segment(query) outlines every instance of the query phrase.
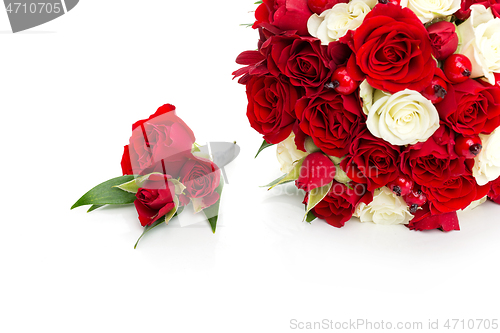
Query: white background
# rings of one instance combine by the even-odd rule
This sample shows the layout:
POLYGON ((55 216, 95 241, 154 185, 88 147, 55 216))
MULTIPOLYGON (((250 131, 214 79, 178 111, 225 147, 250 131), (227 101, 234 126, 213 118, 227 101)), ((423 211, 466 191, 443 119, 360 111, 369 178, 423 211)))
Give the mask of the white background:
POLYGON ((302 222, 302 197, 270 192, 258 187, 280 175, 272 147, 254 161, 253 157, 262 139, 247 123, 244 87, 231 80, 231 72, 239 67, 233 61, 242 50, 256 49, 258 32, 238 25, 252 22, 253 1, 166 1, 83 0, 70 13, 54 21, 20 34, 11 34, 6 13, 0 9, 0 80, 2 205, 0 231, 0 332, 290 332, 290 320, 307 321, 364 319, 376 322, 422 321, 427 328, 428 320, 465 319, 500 319, 499 303, 500 207, 490 203, 461 216, 462 232, 412 232, 402 226, 385 227, 351 221, 342 229, 336 229, 319 220, 309 224, 302 222), (132 248, 142 230, 133 207, 99 210, 87 215, 84 208, 70 211, 71 205, 92 186, 120 174, 122 147, 128 142, 132 123, 155 112, 158 107, 166 102, 176 104, 180 116, 191 126, 199 142, 236 140, 243 150, 239 158, 227 168, 229 182, 224 191, 219 229, 214 236, 206 223, 182 228, 176 220, 147 234, 136 251, 132 248))

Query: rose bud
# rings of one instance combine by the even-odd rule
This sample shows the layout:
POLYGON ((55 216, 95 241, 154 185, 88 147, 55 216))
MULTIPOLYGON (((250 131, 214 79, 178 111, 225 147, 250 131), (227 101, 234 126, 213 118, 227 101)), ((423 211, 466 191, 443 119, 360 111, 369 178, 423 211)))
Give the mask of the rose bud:
POLYGON ((283 31, 294 30, 301 36, 308 36, 307 21, 313 13, 308 6, 307 0, 264 0, 257 9, 255 13, 256 22, 254 23, 253 28, 255 29, 266 26, 266 24, 270 24, 283 31))
POLYGON ((310 10, 315 13, 319 15, 325 11, 326 10, 331 9, 335 5, 338 3, 348 3, 348 0, 307 0, 307 3, 310 10))
POLYGON ((169 180, 170 177, 166 175, 156 174, 152 174, 147 181, 143 183, 141 187, 136 194, 136 199, 134 202, 142 226, 147 226, 152 224, 176 207, 174 202, 175 190, 174 185, 169 180))
POLYGON ((446 21, 442 21, 433 24, 427 28, 431 42, 433 56, 438 60, 443 60, 447 58, 456 51, 458 44, 458 36, 456 33, 454 24, 446 21))
POLYGON ((321 152, 317 152, 307 156, 303 162, 298 180, 296 182, 297 187, 308 192, 316 188, 322 187, 333 181, 336 173, 336 168, 333 162, 321 152))

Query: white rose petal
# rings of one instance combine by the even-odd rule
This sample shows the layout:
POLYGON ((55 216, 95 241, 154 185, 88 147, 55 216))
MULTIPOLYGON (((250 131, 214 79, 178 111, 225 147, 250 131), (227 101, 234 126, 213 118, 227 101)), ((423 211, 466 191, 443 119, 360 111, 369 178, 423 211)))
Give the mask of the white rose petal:
POLYGON ((369 204, 360 203, 356 210, 355 216, 359 217, 361 222, 372 222, 376 224, 392 225, 399 224, 408 224, 414 217, 409 211, 408 206, 402 197, 396 196, 387 186, 379 189, 375 190, 373 201, 369 204))
POLYGON ((295 143, 295 136, 293 132, 288 138, 277 145, 277 158, 281 166, 280 170, 287 175, 293 168, 293 163, 298 160, 299 160, 308 155, 309 154, 298 149, 295 143))
POLYGON ((361 0, 354 0, 349 3, 338 3, 330 9, 324 11, 321 15, 313 14, 308 21, 308 30, 311 35, 321 40, 322 44, 326 45, 333 41, 337 41, 344 36, 348 30, 354 30, 362 24, 365 17, 377 3, 375 0, 369 0, 365 1, 361 0))
POLYGON ((367 126, 370 132, 375 136, 383 139, 393 145, 402 145, 415 144, 419 142, 424 142, 433 135, 435 131, 439 128, 439 115, 434 105, 427 99, 417 92, 412 90, 407 89, 392 95, 376 90, 373 96, 373 103, 368 112, 367 126))
POLYGON ((481 151, 475 159, 475 163, 473 169, 473 175, 480 186, 486 185, 488 182, 493 181, 500 177, 500 128, 498 128, 489 135, 485 135, 481 134, 479 135, 482 141, 482 145, 483 147, 481 151))
POLYGON ((363 103, 363 110, 366 115, 368 115, 371 108, 373 104, 374 100, 378 100, 380 98, 384 96, 390 96, 390 94, 382 91, 381 90, 377 90, 370 85, 366 79, 362 81, 359 87, 360 91, 360 97, 363 103))
POLYGON ((494 73, 500 73, 500 19, 493 16, 490 8, 486 9, 483 5, 474 5, 470 7, 471 9, 471 16, 463 24, 459 25, 457 29, 462 41, 459 51, 470 59, 472 66, 471 78, 478 78, 484 76, 490 84, 495 85, 495 80, 494 73))
POLYGON ((403 7, 407 7, 413 11, 421 21, 424 24, 436 18, 448 16, 453 14, 460 9, 461 5, 461 0, 402 0, 400 4, 403 7))
POLYGON ((461 211, 465 212, 470 211, 485 203, 487 200, 488 196, 486 196, 481 199, 477 200, 473 202, 467 207, 462 210, 461 211))

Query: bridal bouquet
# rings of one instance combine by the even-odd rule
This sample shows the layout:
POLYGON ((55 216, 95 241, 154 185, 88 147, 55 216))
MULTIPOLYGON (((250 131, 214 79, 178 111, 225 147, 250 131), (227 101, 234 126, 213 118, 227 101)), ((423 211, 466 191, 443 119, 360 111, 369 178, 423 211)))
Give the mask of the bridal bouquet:
POLYGON ((414 230, 440 229, 446 231, 459 230, 457 211, 475 207, 489 198, 500 204, 500 1, 496 0, 312 0, 266 0, 258 2, 253 26, 259 33, 258 50, 242 52, 235 62, 246 66, 233 73, 246 88, 248 100, 247 116, 251 126, 263 136, 264 142, 259 151, 277 144, 277 155, 284 176, 272 183, 270 187, 294 181, 297 187, 305 191, 306 221, 322 218, 335 227, 342 227, 353 215, 363 221, 384 224, 403 224, 414 230))
POLYGON ((147 119, 136 122, 132 127, 132 135, 129 140, 129 144, 125 146, 121 164, 123 176, 111 179, 95 187, 85 194, 73 205, 72 209, 80 206, 91 205, 89 212, 106 205, 117 205, 134 204, 138 214, 139 221, 144 228, 143 235, 157 226, 163 223, 167 224, 175 216, 179 215, 188 204, 192 203, 195 213, 203 212, 211 225, 213 232, 215 232, 218 218, 219 203, 223 185, 220 175, 220 169, 211 161, 207 150, 195 143, 195 137, 191 129, 177 116, 173 105, 168 104, 161 107, 147 119))

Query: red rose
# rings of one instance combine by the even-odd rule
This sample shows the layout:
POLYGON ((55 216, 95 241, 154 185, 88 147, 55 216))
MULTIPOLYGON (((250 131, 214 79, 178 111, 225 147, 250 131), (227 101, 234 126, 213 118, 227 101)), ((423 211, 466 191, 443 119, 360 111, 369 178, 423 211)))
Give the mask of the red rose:
POLYGON ((497 18, 498 16, 498 4, 500 4, 500 0, 462 0, 461 3, 461 8, 454 14, 458 19, 463 21, 469 18, 471 12, 470 7, 475 4, 481 4, 487 8, 491 7, 492 8, 492 12, 497 18))
POLYGON ((149 178, 136 193, 136 199, 134 202, 142 226, 147 226, 152 224, 172 210, 175 206, 173 197, 175 194, 175 190, 172 184, 168 181, 169 176, 157 174, 152 174, 149 178))
POLYGON ((253 28, 265 27, 269 24, 283 31, 292 30, 296 31, 300 35, 308 36, 307 21, 313 13, 309 8, 306 0, 263 0, 263 2, 257 9, 255 13, 256 21, 253 26, 253 28))
POLYGON ((337 41, 329 43, 326 52, 326 59, 328 63, 328 67, 332 72, 336 70, 338 66, 345 65, 349 59, 352 53, 351 49, 347 45, 337 41))
MULTIPOLYGON (((373 196, 372 192, 366 191, 366 187, 360 184, 354 185, 351 190, 345 185, 340 183, 334 182, 333 186, 328 194, 318 205, 314 207, 312 211, 315 216, 324 220, 331 225, 338 228, 343 227, 345 223, 352 217, 358 204, 361 202, 368 204, 373 200, 373 196)), ((307 202, 307 194, 306 196, 305 202, 307 202)))
POLYGON ((125 150, 122 159, 122 166, 128 167, 126 153, 129 152, 130 162, 134 174, 143 174, 156 171, 176 177, 180 169, 185 162, 191 155, 192 146, 195 141, 194 135, 190 128, 175 114, 175 107, 167 104, 159 108, 156 113, 145 120, 140 120, 133 125, 133 132, 129 142, 129 146, 125 150))
POLYGON ((129 150, 129 146, 127 145, 125 146, 124 147, 124 151, 122 157, 121 163, 122 171, 123 175, 132 175, 134 174, 133 169, 131 163, 129 150))
POLYGON ((469 79, 462 83, 455 85, 451 88, 449 83, 448 94, 446 99, 436 105, 438 111, 441 119, 447 123, 457 132, 465 136, 469 136, 482 133, 489 134, 500 125, 500 87, 491 85, 481 80, 475 80, 469 79))
POLYGON ((450 179, 464 174, 466 170, 463 157, 462 159, 455 153, 454 148, 455 143, 454 138, 454 133, 443 124, 434 134, 434 135, 425 142, 409 146, 401 153, 401 171, 412 179, 416 183, 423 186, 441 187, 450 179))
POLYGON ((186 188, 185 190, 187 197, 195 199, 203 199, 204 207, 212 206, 219 198, 219 193, 215 191, 218 187, 220 182, 220 170, 213 162, 204 158, 194 157, 185 163, 180 172, 180 181, 186 188))
POLYGON ((399 167, 398 165, 400 152, 398 147, 393 146, 384 140, 375 137, 366 129, 355 137, 349 149, 349 152, 346 157, 341 163, 341 168, 349 175, 353 173, 360 174, 366 180, 368 191, 372 191, 383 186, 396 179, 399 174, 399 167), (348 170, 352 168, 355 170, 348 170))
POLYGON ((410 9, 391 4, 378 4, 365 18, 362 25, 355 30, 351 42, 348 36, 341 40, 349 43, 355 55, 356 63, 366 76, 369 84, 375 88, 393 93, 409 88, 416 91, 421 91, 429 85, 434 75, 433 68, 437 66, 435 61, 432 57, 432 49, 427 31, 418 18, 410 9))
POLYGON ((296 182, 296 186, 300 189, 302 189, 308 192, 316 188, 325 186, 334 180, 336 172, 336 168, 333 162, 326 156, 323 153, 317 152, 309 155, 305 158, 301 167, 298 180, 296 182))
POLYGON ((283 36, 273 36, 265 42, 261 49, 261 53, 267 57, 267 67, 270 73, 276 76, 283 74, 288 77, 293 85, 306 88, 308 91, 322 88, 327 81, 331 76, 331 71, 329 67, 329 60, 327 57, 327 48, 322 47, 320 39, 302 37, 295 35, 285 35, 283 36))
POLYGON ((491 4, 490 7, 492 11, 492 13, 495 17, 496 18, 500 18, 500 3, 493 3, 495 4, 491 4))
POLYGON ((303 97, 297 103, 295 112, 300 123, 299 126, 304 133, 312 138, 314 143, 325 153, 332 156, 342 157, 347 154, 351 142, 359 130, 360 125, 365 118, 360 106, 358 98, 353 94, 345 96, 339 94, 332 90, 327 90, 314 97, 303 97))
POLYGON ((466 175, 468 176, 463 176, 449 179, 440 187, 432 187, 422 186, 422 190, 427 197, 429 204, 429 208, 432 215, 436 215, 453 212, 463 209, 470 205, 473 201, 478 200, 478 186, 475 180, 472 176, 466 175))
POLYGON ((500 204, 500 178, 497 179, 497 180, 490 182, 491 188, 488 194, 488 198, 492 201, 498 204, 500 204))
POLYGON ((431 42, 432 50, 434 57, 438 60, 444 60, 454 53, 456 51, 458 44, 458 36, 456 33, 455 24, 445 21, 441 21, 431 25, 427 28, 431 42))
POLYGON ((268 75, 269 76, 254 76, 247 82, 247 95, 248 99, 247 116, 251 125, 255 130, 263 135, 265 140, 269 143, 276 144, 284 140, 290 135, 295 119, 294 110, 298 95, 296 88, 284 79, 268 75))

